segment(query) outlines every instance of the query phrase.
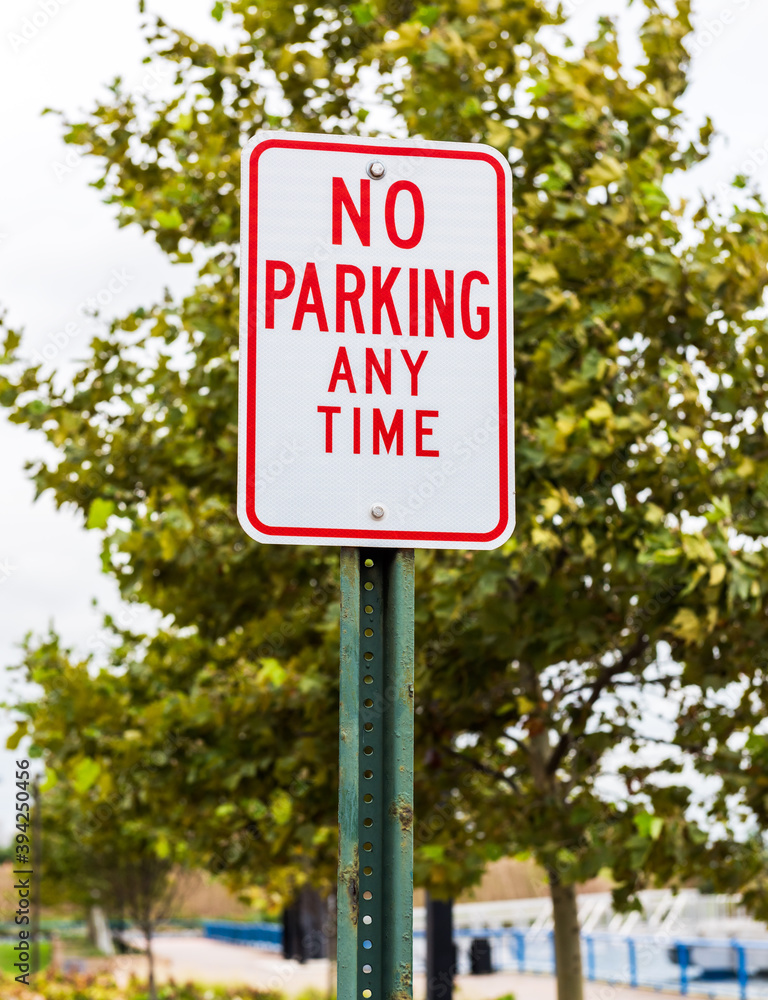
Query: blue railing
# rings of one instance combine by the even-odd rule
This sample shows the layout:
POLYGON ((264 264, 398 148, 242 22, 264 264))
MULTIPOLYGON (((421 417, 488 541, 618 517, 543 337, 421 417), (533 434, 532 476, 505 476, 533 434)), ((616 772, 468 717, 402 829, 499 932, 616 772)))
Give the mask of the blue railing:
POLYGON ((283 933, 281 925, 272 923, 243 923, 231 921, 218 921, 214 922, 205 922, 203 926, 205 936, 212 939, 234 944, 257 947, 266 950, 281 953, 283 933))
MULTIPOLYGON (((582 936, 583 968, 587 979, 657 990, 677 991, 682 995, 699 995, 746 1000, 768 1000, 768 940, 725 940, 697 938, 678 938, 668 934, 624 936, 606 933, 593 933, 582 936)), ((554 941, 552 932, 533 933, 519 928, 483 929, 462 929, 454 930, 460 974, 470 972, 470 948, 473 938, 485 938, 491 941, 491 958, 494 971, 512 971, 545 974, 554 974, 554 941)), ((425 933, 418 930, 415 934, 415 968, 424 971, 425 933)))

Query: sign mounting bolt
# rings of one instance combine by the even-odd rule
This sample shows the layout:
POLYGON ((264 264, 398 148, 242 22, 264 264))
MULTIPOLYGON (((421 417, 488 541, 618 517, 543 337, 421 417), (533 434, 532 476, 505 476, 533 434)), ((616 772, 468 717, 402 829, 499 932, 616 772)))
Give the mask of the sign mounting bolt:
POLYGON ((371 509, 371 513, 372 517, 376 519, 380 519, 384 517, 385 513, 385 508, 380 504, 374 504, 371 509))
POLYGON ((367 166, 366 171, 371 178, 376 179, 382 179, 386 173, 386 169, 383 163, 379 161, 372 161, 367 166))

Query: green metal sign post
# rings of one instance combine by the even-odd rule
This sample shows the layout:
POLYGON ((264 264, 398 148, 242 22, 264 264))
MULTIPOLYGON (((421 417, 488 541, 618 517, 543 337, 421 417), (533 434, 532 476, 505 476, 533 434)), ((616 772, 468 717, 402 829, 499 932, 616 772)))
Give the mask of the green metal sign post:
POLYGON ((413 923, 413 846, 414 550, 341 548, 340 796, 339 801, 340 858, 338 882, 337 1000, 408 1000, 412 997, 413 923))

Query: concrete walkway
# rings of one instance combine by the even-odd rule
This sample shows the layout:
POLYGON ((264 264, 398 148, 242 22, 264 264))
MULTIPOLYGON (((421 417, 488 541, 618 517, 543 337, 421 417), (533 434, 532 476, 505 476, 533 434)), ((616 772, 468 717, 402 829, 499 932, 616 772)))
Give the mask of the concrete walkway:
MULTIPOLYGON (((291 998, 311 988, 326 996, 330 986, 335 993, 335 972, 326 960, 309 961, 303 965, 254 948, 227 944, 198 937, 160 937, 155 943, 159 981, 194 981, 207 984, 246 985, 283 993, 291 998)), ((499 1000, 512 994, 516 1000, 556 1000, 555 980, 550 976, 523 975, 514 973, 495 973, 483 976, 462 975, 456 978, 454 996, 458 1000, 499 1000)), ((660 994, 601 983, 587 983, 585 989, 585 1000, 658 1000, 660 994)), ((117 960, 119 978, 126 980, 130 974, 145 975, 146 961, 137 956, 117 960)), ((414 1000, 424 1000, 426 993, 425 975, 416 975, 414 985, 414 1000)))

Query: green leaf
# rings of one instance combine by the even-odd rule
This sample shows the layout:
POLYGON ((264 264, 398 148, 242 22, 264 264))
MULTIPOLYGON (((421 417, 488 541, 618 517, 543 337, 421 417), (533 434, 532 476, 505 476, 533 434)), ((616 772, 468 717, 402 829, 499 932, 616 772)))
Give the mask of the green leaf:
POLYGON ((470 118, 481 114, 482 112, 481 106, 479 100, 474 95, 467 98, 460 109, 460 115, 464 118, 470 118))
POLYGON ((410 20, 415 21, 427 27, 431 28, 439 18, 441 11, 439 5, 421 5, 412 16, 410 20))
POLYGON ((659 547, 646 552, 640 552, 639 561, 643 564, 649 563, 659 565, 674 565, 679 562, 683 554, 682 549, 678 547, 659 547))
POLYGON ((169 857, 171 850, 171 845, 166 835, 161 834, 156 838, 154 848, 156 856, 161 860, 169 857))
POLYGON ((88 512, 88 516, 86 522, 86 529, 105 529, 109 518, 115 510, 115 503, 110 500, 106 500, 97 497, 91 503, 88 512))
POLYGON ((433 863, 440 863, 444 861, 446 856, 446 848, 439 844, 427 844, 421 846, 419 850, 423 857, 433 863))
POLYGON ((101 772, 101 768, 98 762, 88 757, 83 757, 77 764, 74 769, 72 778, 74 787, 78 793, 82 794, 88 791, 97 779, 101 772))
POLYGON ((641 195, 643 204, 652 215, 657 215, 662 211, 669 207, 669 199, 661 187, 657 184, 648 182, 640 184, 641 195))
POLYGON ((228 233, 232 227, 232 218, 228 213, 222 212, 215 217, 215 221, 211 229, 211 235, 214 237, 219 237, 228 233))
POLYGON ((730 497, 726 495, 725 496, 713 498, 712 505, 712 510, 705 515, 707 519, 710 523, 716 523, 722 520, 728 519, 732 517, 732 510, 730 497))
POLYGON ((41 793, 45 793, 53 789, 58 784, 59 779, 55 771, 50 768, 46 768, 45 778, 40 787, 41 793))
POLYGON ((218 21, 222 20, 224 9, 224 4, 221 2, 216 2, 211 12, 213 18, 218 21))
POLYGON ((370 24, 377 16, 375 6, 371 3, 357 3, 350 5, 350 9, 357 24, 363 26, 370 24))
POLYGON ((278 825, 283 826, 290 821, 293 811, 293 805, 291 797, 286 792, 279 792, 273 798, 271 804, 271 813, 278 825))
POLYGON ((445 67, 450 65, 450 59, 444 48, 436 42, 431 42, 428 47, 425 58, 425 62, 429 65, 436 67, 445 67))
POLYGON ((257 684, 277 687, 283 684, 287 675, 286 671, 279 661, 273 658, 268 658, 261 661, 261 665, 257 675, 257 684))
POLYGON ((176 229, 182 225, 183 219, 178 208, 174 207, 169 210, 159 209, 153 213, 153 217, 163 229, 176 229))
POLYGON ((569 114, 562 115, 560 120, 570 129, 578 130, 582 130, 589 127, 590 123, 588 119, 581 113, 569 114))
POLYGON ((634 817, 634 822, 637 829, 641 836, 655 841, 659 838, 664 826, 664 820, 660 817, 646 812, 642 812, 634 817))
POLYGON ((7 749, 12 750, 16 750, 18 747, 20 742, 27 734, 29 730, 29 721, 23 721, 18 723, 17 723, 15 731, 8 737, 6 744, 7 749))

